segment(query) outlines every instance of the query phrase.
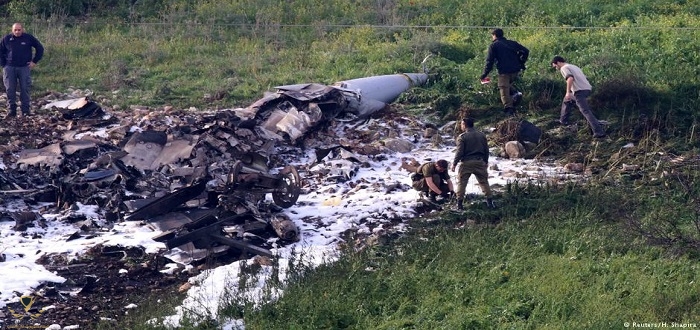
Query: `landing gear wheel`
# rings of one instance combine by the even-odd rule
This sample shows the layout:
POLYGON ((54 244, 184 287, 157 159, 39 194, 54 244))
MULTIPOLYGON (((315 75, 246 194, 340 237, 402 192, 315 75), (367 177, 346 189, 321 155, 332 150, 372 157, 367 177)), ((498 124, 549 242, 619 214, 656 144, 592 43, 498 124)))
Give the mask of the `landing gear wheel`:
POLYGON ((301 188, 301 179, 295 167, 291 166, 287 166, 280 172, 279 183, 272 195, 274 203, 283 208, 289 208, 295 204, 299 196, 301 188))

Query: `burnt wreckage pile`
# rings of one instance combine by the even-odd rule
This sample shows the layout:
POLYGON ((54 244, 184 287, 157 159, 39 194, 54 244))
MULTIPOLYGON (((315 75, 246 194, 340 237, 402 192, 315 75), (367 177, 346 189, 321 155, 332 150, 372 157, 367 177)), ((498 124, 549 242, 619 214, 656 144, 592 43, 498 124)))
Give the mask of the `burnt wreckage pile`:
POLYGON ((238 238, 227 238, 222 235, 224 226, 240 226, 245 231, 273 232, 283 240, 296 240, 298 233, 292 222, 279 211, 294 204, 299 194, 301 181, 294 167, 285 167, 275 175, 268 172, 270 145, 250 129, 239 127, 241 120, 231 111, 205 115, 161 113, 161 118, 150 118, 143 129, 129 122, 129 118, 105 113, 98 104, 86 98, 69 101, 68 109, 59 109, 62 115, 51 117, 38 116, 25 120, 20 119, 5 129, 4 135, 20 136, 18 142, 31 143, 38 140, 37 148, 21 149, 16 153, 5 149, 5 169, 0 176, 1 191, 8 210, 3 217, 16 220, 18 229, 41 217, 37 214, 51 211, 32 212, 32 206, 53 205, 59 210, 66 210, 68 221, 85 221, 85 217, 69 213, 80 204, 97 205, 107 224, 81 223, 86 235, 117 221, 145 220, 165 232, 159 238, 170 248, 189 243, 196 248, 209 248, 216 244, 224 244, 239 250, 269 256, 267 250, 238 238), (266 193, 271 193, 276 204, 263 203, 266 193), (13 202, 26 205, 12 207, 13 202))
POLYGON ((5 206, 0 221, 15 220, 17 230, 46 223, 39 213, 63 212, 65 221, 82 222, 79 237, 103 230, 118 221, 145 221, 163 233, 154 238, 169 247, 189 251, 204 249, 209 253, 238 253, 243 258, 250 254, 271 256, 270 247, 299 239, 299 229, 283 211, 296 203, 303 185, 296 167, 287 164, 305 136, 339 117, 350 119, 366 117, 385 107, 409 87, 426 82, 426 74, 404 74, 354 79, 332 85, 306 84, 283 86, 246 108, 223 110, 212 113, 165 110, 107 113, 95 102, 86 97, 50 103, 43 107, 45 115, 16 119, 0 131, 0 139, 4 140, 2 170, 0 174, 0 195, 5 206), (104 220, 98 223, 74 212, 81 205, 97 205, 104 220))

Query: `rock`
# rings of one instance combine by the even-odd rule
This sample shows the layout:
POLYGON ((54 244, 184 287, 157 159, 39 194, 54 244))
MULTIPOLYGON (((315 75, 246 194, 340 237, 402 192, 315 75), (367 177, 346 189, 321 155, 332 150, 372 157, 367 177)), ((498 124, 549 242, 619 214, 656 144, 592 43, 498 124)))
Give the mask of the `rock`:
POLYGON ((634 172, 640 169, 640 166, 638 165, 622 164, 622 171, 625 172, 634 172))
POLYGON ((264 266, 272 266, 273 264, 273 262, 271 258, 264 256, 255 256, 253 259, 256 264, 264 266))
POLYGON ((520 122, 518 133, 518 137, 520 141, 527 141, 535 143, 538 143, 542 134, 541 129, 533 124, 525 120, 520 122))
POLYGON ((430 138, 436 135, 438 132, 435 128, 429 127, 424 130, 423 135, 424 138, 430 138))
POLYGON ((585 168, 583 164, 581 163, 567 163, 564 167, 564 172, 569 173, 581 173, 583 172, 585 168))
POLYGON ((384 139, 384 145, 386 148, 395 152, 403 153, 407 153, 413 150, 414 146, 412 142, 402 139, 394 138, 384 139))
POLYGON ((520 142, 516 141, 510 141, 505 144, 505 154, 506 154, 508 158, 513 159, 522 158, 524 157, 526 152, 524 147, 520 142))
POLYGON ((431 144, 435 147, 440 147, 443 143, 443 138, 438 134, 436 134, 432 136, 431 140, 431 144))
POLYGON ((440 128, 439 130, 441 133, 451 135, 460 130, 460 122, 456 121, 449 121, 441 127, 440 128))
POLYGON ((178 292, 181 293, 188 291, 192 286, 192 284, 188 282, 186 282, 178 288, 178 292))
POLYGON ((537 143, 536 143, 529 141, 524 141, 522 142, 525 148, 528 152, 535 149, 537 147, 537 143))

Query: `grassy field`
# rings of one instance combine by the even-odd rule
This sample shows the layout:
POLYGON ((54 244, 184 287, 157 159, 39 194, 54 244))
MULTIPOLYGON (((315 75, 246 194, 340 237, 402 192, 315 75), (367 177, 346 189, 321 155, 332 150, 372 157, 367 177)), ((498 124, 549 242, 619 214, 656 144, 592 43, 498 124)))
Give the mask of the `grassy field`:
MULTIPOLYGON (((473 210, 466 218, 442 215, 435 218, 414 220, 412 233, 389 245, 358 253, 349 252, 340 262, 314 270, 288 287, 284 298, 251 314, 243 313, 248 329, 623 329, 626 323, 699 323, 699 302, 697 249, 689 254, 671 254, 667 248, 650 246, 628 222, 639 210, 628 209, 623 200, 629 197, 615 189, 597 190, 584 187, 567 187, 562 190, 539 187, 505 196, 511 202, 498 211, 473 210)), ((697 220, 696 204, 675 200, 674 192, 667 190, 626 204, 653 203, 652 209, 675 207, 679 216, 697 220)), ((639 192, 651 195, 651 189, 639 192)))
POLYGON ((592 150, 583 130, 575 140, 545 140, 538 146, 543 156, 582 160, 598 170, 589 185, 508 187, 502 196, 505 202, 499 210, 475 210, 465 219, 446 214, 414 221, 409 235, 360 253, 349 247, 340 262, 309 270, 286 286, 284 298, 256 309, 250 304, 227 308, 233 316, 245 319, 247 329, 620 329, 647 324, 700 324, 699 254, 700 250, 700 172, 698 168, 700 85, 700 3, 689 1, 579 1, 571 3, 543 0, 528 1, 367 0, 291 1, 252 0, 232 1, 114 1, 111 12, 92 0, 74 8, 76 1, 14 1, 2 7, 8 32, 12 21, 19 20, 46 45, 46 56, 34 72, 35 98, 50 91, 63 92, 71 88, 90 89, 103 107, 126 109, 135 104, 159 107, 170 105, 182 108, 215 109, 245 106, 274 86, 304 82, 331 83, 343 79, 420 70, 420 61, 430 53, 431 85, 406 93, 396 105, 407 111, 425 113, 438 124, 467 111, 480 116, 479 120, 493 123, 501 119, 496 88, 478 83, 490 37, 489 30, 497 26, 531 50, 530 60, 519 86, 526 98, 519 111, 539 126, 556 119, 564 87, 562 78, 548 63, 558 53, 581 67, 595 86, 591 102, 598 117, 608 120, 613 143, 592 150), (644 172, 625 175, 610 172, 624 162, 642 165, 644 172), (678 156, 691 160, 675 166, 659 159, 678 156), (622 142, 632 142, 635 147, 619 149, 622 142))
POLYGON ((420 61, 428 54, 436 55, 430 65, 438 78, 433 86, 415 96, 415 101, 434 102, 430 108, 445 116, 466 102, 475 106, 496 106, 495 97, 482 98, 473 91, 486 88, 477 85, 485 50, 490 40, 489 30, 494 26, 503 26, 507 37, 516 39, 531 49, 530 63, 520 87, 527 92, 527 108, 537 111, 554 107, 561 93, 561 80, 548 64, 553 55, 561 54, 583 68, 597 88, 594 97, 598 111, 604 114, 631 111, 630 115, 662 109, 685 113, 693 111, 698 98, 700 51, 699 9, 697 4, 679 4, 675 1, 649 1, 629 3, 583 1, 571 6, 561 6, 551 1, 493 3, 492 2, 420 1, 356 1, 297 1, 280 4, 268 1, 204 2, 196 4, 175 0, 158 14, 137 21, 91 16, 84 18, 49 17, 25 22, 26 29, 40 38, 47 47, 46 57, 35 73, 36 93, 73 87, 87 88, 121 106, 137 103, 154 106, 169 104, 181 107, 213 108, 245 105, 275 85, 310 81, 325 83, 365 76, 420 70, 420 61))

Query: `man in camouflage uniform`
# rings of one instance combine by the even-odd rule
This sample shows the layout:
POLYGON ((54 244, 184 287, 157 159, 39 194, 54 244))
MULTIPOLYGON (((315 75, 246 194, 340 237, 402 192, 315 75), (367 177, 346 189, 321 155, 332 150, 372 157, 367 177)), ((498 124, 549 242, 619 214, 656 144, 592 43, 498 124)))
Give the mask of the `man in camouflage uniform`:
POLYGON ((442 196, 445 200, 455 193, 452 182, 447 171, 449 164, 446 160, 442 159, 435 162, 428 162, 418 167, 413 175, 413 188, 423 193, 427 194, 432 202, 435 202, 437 196, 442 196))
POLYGON ((453 172, 459 162, 460 166, 458 176, 459 180, 457 190, 457 208, 463 210, 463 201, 466 185, 471 175, 474 174, 481 188, 487 199, 487 206, 494 207, 491 190, 488 181, 487 169, 489 154, 488 144, 484 133, 477 131, 474 127, 474 118, 464 118, 461 123, 461 128, 464 132, 460 134, 457 140, 457 147, 452 167, 453 172))

